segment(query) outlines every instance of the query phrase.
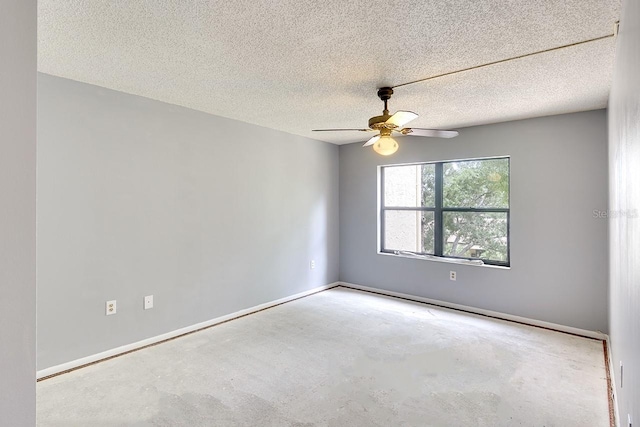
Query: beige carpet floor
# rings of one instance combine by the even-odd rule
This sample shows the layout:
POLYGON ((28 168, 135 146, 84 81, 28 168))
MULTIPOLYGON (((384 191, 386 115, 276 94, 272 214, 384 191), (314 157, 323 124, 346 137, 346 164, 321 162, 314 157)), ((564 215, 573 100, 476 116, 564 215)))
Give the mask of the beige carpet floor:
POLYGON ((38 426, 477 426, 609 427, 607 385, 602 342, 552 331, 343 288, 336 288, 323 292, 38 383, 37 390, 38 426))

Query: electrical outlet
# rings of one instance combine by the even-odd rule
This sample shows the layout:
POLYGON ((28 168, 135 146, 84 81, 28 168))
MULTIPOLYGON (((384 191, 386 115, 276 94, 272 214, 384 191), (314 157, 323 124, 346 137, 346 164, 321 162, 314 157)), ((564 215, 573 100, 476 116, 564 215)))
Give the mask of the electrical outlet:
POLYGON ((315 269, 315 260, 311 260, 310 263, 310 268, 311 270, 315 269))
POLYGON ((624 383, 624 378, 623 373, 624 375, 623 363, 624 362, 620 361, 620 388, 622 388, 624 383))
POLYGON ((107 317, 109 315, 113 315, 117 313, 117 307, 116 300, 106 301, 106 306, 105 308, 107 317))
POLYGON ((450 279, 451 281, 455 281, 457 280, 456 271, 450 271, 450 279))
POLYGON ((144 297, 144 308, 145 310, 153 308, 153 295, 149 295, 144 297))

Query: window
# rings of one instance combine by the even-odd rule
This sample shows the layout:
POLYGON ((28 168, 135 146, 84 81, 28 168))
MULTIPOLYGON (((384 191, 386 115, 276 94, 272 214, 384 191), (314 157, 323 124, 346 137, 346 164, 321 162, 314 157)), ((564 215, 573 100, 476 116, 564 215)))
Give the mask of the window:
POLYGON ((509 266, 509 158, 478 159, 381 167, 381 193, 380 232, 381 252, 399 254, 403 252, 449 258, 480 259, 487 264, 509 266))

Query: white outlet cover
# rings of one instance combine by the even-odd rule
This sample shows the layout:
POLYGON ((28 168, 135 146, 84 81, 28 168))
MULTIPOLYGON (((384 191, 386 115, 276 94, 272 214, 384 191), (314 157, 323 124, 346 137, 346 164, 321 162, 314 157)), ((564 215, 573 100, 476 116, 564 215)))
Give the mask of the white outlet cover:
POLYGON ((623 363, 624 362, 620 361, 620 388, 623 388, 624 384, 624 368, 623 363))
POLYGON ((144 297, 144 308, 145 310, 153 308, 153 295, 149 295, 144 297))
POLYGON ((315 260, 311 260, 310 263, 310 269, 315 269, 315 260))
POLYGON ((455 271, 450 271, 450 280, 455 281, 457 280, 456 276, 457 276, 455 271))
POLYGON ((117 304, 116 300, 111 300, 106 302, 105 309, 105 313, 107 316, 116 314, 117 312, 117 304))

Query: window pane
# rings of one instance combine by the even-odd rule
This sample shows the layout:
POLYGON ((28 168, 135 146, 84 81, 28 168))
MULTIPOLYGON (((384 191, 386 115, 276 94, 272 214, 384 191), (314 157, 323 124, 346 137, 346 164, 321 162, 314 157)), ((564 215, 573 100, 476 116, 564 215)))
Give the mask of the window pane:
POLYGON ((384 205, 390 207, 435 207, 435 164, 425 164, 423 165, 392 166, 384 168, 384 205))
POLYGON ((488 208, 509 208, 509 159, 499 159, 475 160, 444 163, 443 168, 443 207, 488 208))
POLYGON ((434 252, 434 213, 431 211, 398 211, 391 210, 385 211, 384 220, 384 250, 394 250, 433 254, 434 252))
POLYGON ((507 262, 507 213, 467 212, 443 212, 444 231, 443 238, 444 242, 443 255, 447 256, 471 258, 479 258, 494 261, 507 262))

